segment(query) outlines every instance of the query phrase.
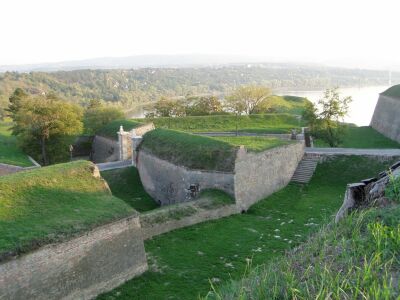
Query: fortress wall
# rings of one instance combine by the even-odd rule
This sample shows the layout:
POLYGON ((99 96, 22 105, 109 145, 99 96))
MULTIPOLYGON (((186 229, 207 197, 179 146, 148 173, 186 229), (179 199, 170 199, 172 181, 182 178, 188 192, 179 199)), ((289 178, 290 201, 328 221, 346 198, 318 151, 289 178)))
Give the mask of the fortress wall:
POLYGON ((371 125, 373 128, 387 137, 400 143, 400 100, 392 97, 386 96, 381 94, 379 98, 371 121, 371 125))
POLYGON ((132 131, 138 136, 142 136, 149 131, 154 130, 155 128, 154 124, 152 122, 147 124, 139 126, 133 130, 132 131))
POLYGON ((214 171, 193 170, 180 166, 175 165, 167 161, 161 159, 148 153, 144 149, 138 152, 137 165, 142 183, 147 193, 153 198, 158 201, 163 205, 178 203, 189 201, 195 198, 189 189, 191 185, 199 186, 199 190, 210 189, 218 189, 224 191, 234 197, 234 174, 214 171))
POLYGON ((4 164, 0 163, 0 176, 1 176, 17 172, 24 170, 24 168, 22 167, 12 165, 4 164))
POLYGON ((246 210, 254 203, 268 196, 287 185, 290 181, 298 165, 304 154, 304 142, 295 142, 291 144, 275 148, 259 153, 246 152, 245 148, 241 148, 238 153, 235 165, 235 197, 237 204, 240 209, 246 210))
POLYGON ((100 136, 96 135, 94 139, 92 148, 93 150, 93 160, 95 163, 99 163, 117 161, 119 160, 119 144, 117 140, 114 140, 100 136))
POLYGON ((45 246, 37 250, 22 256, 0 264, 0 299, 58 299, 91 299, 100 293, 108 291, 118 286, 127 280, 142 273, 147 270, 147 264, 140 225, 139 217, 135 216, 102 226, 88 232, 84 235, 66 242, 45 246))
POLYGON ((240 212, 235 204, 227 205, 215 208, 202 209, 194 204, 202 200, 198 201, 191 201, 194 203, 181 203, 173 207, 166 206, 148 213, 141 214, 140 219, 144 240, 149 239, 153 237, 173 230, 190 226, 196 224, 229 216, 240 212), (169 217, 165 217, 165 210, 169 210, 171 215, 178 214, 183 214, 180 210, 186 211, 190 212, 187 216, 183 216, 178 218, 169 217))

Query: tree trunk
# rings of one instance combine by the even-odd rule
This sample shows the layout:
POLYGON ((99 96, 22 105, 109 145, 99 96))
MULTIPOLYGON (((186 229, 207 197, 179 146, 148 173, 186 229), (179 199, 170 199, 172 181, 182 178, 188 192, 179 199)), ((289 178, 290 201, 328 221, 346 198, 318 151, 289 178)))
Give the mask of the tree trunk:
POLYGON ((41 142, 41 147, 42 157, 43 163, 44 165, 48 165, 47 155, 46 154, 46 150, 45 137, 42 137, 41 142))

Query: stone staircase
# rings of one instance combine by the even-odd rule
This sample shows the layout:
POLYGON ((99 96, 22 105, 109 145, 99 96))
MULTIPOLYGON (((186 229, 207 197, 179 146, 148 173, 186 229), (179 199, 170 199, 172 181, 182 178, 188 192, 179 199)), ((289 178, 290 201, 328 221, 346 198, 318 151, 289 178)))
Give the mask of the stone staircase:
POLYGON ((312 177, 315 170, 320 159, 320 155, 308 153, 305 153, 296 170, 295 171, 291 180, 293 182, 300 183, 304 184, 309 182, 312 177))

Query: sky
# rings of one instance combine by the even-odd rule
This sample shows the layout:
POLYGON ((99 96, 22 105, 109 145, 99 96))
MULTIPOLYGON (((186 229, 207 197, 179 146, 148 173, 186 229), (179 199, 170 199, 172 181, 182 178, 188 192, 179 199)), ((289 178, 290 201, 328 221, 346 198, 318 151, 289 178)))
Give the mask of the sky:
POLYGON ((375 1, 339 0, 200 0, 109 0, 0 0, 0 65, 24 64, 75 60, 102 57, 116 57, 149 54, 209 54, 236 55, 262 57, 268 60, 309 62, 348 65, 354 67, 377 66, 387 68, 400 64, 400 46, 398 16, 400 1, 384 0, 375 1))

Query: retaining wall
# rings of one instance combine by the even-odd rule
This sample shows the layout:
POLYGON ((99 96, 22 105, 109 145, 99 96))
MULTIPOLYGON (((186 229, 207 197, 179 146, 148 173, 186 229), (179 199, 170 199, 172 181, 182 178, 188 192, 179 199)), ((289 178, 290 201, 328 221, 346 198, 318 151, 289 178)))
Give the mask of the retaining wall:
POLYGON ((4 164, 0 163, 0 176, 1 176, 17 172, 24 170, 24 168, 22 167, 12 165, 4 164))
POLYGON ((99 163, 117 161, 119 160, 119 144, 117 140, 113 140, 108 138, 96 135, 94 139, 92 148, 93 150, 93 154, 92 158, 95 163, 99 163))
POLYGON ((236 202, 239 208, 246 210, 254 203, 268 196, 287 185, 290 181, 298 165, 304 154, 304 142, 293 142, 291 144, 275 148, 258 153, 248 152, 243 148, 239 149, 235 165, 235 196, 236 202))
POLYGON ((38 299, 91 299, 100 293, 108 291, 118 286, 127 280, 144 272, 147 268, 146 258, 140 226, 139 217, 135 216, 106 225, 97 228, 79 237, 63 243, 48 245, 15 259, 0 264, 0 299, 13 299, 17 300, 38 299))
POLYGON ((387 137, 400 143, 400 99, 387 96, 380 94, 371 122, 371 126, 376 130, 381 133, 387 137))
POLYGON ((213 171, 192 170, 181 166, 178 166, 148 153, 144 150, 140 150, 137 159, 137 165, 142 183, 146 191, 152 198, 156 200, 162 205, 178 203, 193 200, 197 195, 197 193, 192 193, 190 189, 191 185, 197 186, 199 190, 208 189, 217 189, 222 190, 234 197, 234 173, 228 173, 213 171))

